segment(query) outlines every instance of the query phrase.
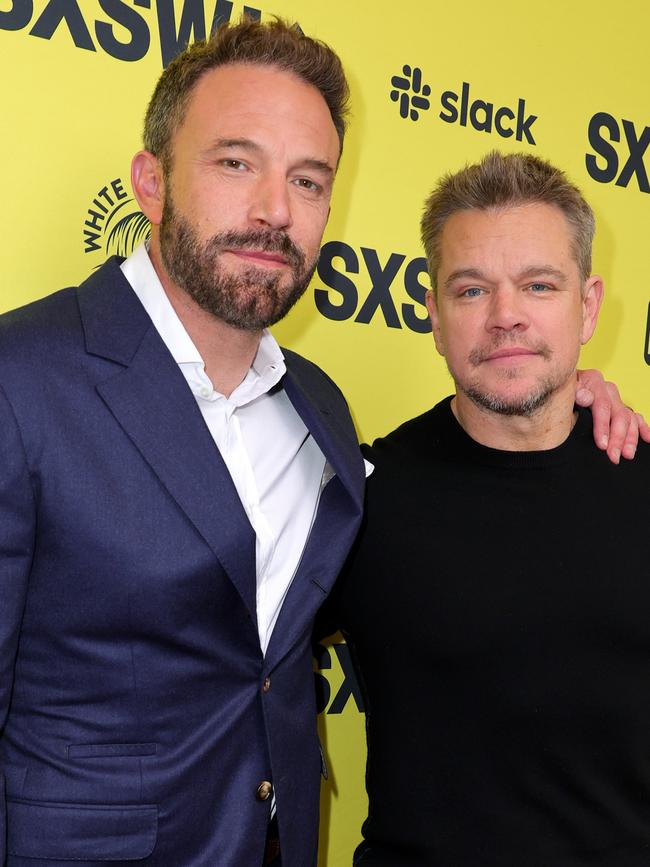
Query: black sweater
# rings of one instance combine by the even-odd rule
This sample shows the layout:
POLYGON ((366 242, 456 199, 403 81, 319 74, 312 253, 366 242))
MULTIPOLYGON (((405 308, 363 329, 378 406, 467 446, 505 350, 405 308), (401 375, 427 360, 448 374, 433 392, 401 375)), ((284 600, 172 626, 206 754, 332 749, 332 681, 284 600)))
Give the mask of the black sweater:
POLYGON ((649 548, 650 447, 641 445, 635 462, 613 466, 592 442, 590 413, 583 411, 565 444, 544 452, 504 452, 481 446, 466 435, 453 416, 448 399, 374 444, 366 455, 377 466, 369 481, 365 526, 341 585, 337 611, 359 665, 367 702, 369 813, 356 863, 364 865, 430 865, 434 867, 646 867, 650 864, 650 587, 649 548))

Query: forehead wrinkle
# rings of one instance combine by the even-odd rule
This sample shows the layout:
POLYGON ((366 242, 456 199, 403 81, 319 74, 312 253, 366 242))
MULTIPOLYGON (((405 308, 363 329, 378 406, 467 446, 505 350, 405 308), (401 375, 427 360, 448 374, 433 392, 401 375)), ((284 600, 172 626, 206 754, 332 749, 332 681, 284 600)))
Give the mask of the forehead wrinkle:
POLYGON ((462 268, 454 271, 447 277, 444 283, 444 287, 447 288, 454 282, 459 279, 464 278, 483 279, 483 280, 487 279, 485 274, 480 269, 474 268, 462 268))
POLYGON ((239 148, 256 151, 261 151, 263 146, 251 139, 239 137, 235 138, 219 138, 210 145, 210 150, 229 149, 239 148))

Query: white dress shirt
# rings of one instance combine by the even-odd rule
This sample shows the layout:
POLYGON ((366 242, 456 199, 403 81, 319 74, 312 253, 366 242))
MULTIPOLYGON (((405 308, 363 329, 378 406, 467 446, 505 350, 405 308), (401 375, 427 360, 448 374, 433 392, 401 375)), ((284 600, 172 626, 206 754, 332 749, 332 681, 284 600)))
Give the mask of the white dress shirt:
MULTIPOLYGON (((188 383, 207 426, 227 467, 256 536, 257 617, 261 649, 265 653, 280 610, 296 570, 313 522, 323 481, 327 480, 325 458, 282 388, 272 391, 286 371, 283 355, 270 331, 264 330, 254 361, 244 379, 228 398, 214 390, 199 353, 173 308, 159 280, 143 243, 126 259, 121 268, 188 383)), ((179 442, 179 460, 193 460, 179 442)))

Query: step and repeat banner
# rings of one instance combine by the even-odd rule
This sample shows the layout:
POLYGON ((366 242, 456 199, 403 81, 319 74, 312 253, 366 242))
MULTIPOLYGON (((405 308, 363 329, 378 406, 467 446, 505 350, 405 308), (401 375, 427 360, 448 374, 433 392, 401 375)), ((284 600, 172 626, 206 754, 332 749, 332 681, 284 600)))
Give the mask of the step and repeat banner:
MULTIPOLYGON (((551 0, 542 7, 506 0, 496 3, 468 0, 461 6, 429 0, 328 0, 252 0, 251 5, 219 0, 0 0, 0 72, 3 110, 0 161, 1 310, 9 309, 81 280, 113 253, 127 255, 148 231, 129 187, 130 157, 140 148, 144 109, 160 71, 186 43, 209 33, 214 22, 239 17, 244 10, 264 20, 275 13, 298 21, 303 30, 330 43, 341 54, 351 81, 353 113, 317 274, 297 309, 274 330, 281 343, 315 360, 337 380, 349 398, 361 439, 370 440, 429 407, 452 389, 444 365, 435 352, 424 305, 427 275, 419 240, 419 220, 424 198, 440 174, 480 158, 488 149, 521 150, 544 156, 566 170, 594 206, 598 221, 593 268, 606 279, 606 301, 596 335, 583 354, 582 366, 596 366, 618 383, 627 402, 650 415, 650 112, 647 52, 650 12, 647 0, 625 0, 606 9, 587 0, 551 0)), ((339 637, 315 649, 315 673, 322 733, 331 775, 323 790, 321 867, 348 866, 365 811, 363 705, 346 646, 339 637)))

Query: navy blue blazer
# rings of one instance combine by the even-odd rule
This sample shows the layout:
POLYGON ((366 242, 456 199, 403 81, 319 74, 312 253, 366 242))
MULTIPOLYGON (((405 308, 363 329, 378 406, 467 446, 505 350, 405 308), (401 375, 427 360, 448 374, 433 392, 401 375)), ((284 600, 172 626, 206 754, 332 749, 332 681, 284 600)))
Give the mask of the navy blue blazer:
POLYGON ((0 317, 0 770, 7 791, 0 805, 0 822, 6 821, 6 839, 0 827, 0 863, 11 867, 140 863, 150 867, 260 867, 271 803, 255 797, 261 780, 273 781, 285 867, 306 867, 316 862, 320 770, 310 640, 313 617, 330 590, 356 533, 362 510, 364 470, 349 412, 340 391, 318 367, 285 349, 287 372, 281 384, 337 474, 324 489, 309 539, 264 657, 261 653, 256 622, 255 538, 230 477, 183 376, 113 258, 82 284, 0 317))

